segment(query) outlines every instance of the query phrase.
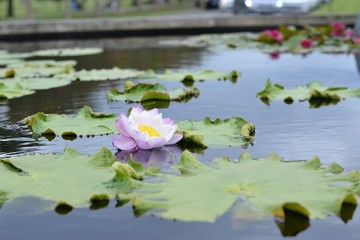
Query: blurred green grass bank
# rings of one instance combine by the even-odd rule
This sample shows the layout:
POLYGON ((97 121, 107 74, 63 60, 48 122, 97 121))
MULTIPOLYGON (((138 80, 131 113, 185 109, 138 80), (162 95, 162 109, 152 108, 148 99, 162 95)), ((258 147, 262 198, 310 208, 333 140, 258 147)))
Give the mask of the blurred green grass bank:
POLYGON ((194 8, 194 0, 0 0, 0 20, 6 20, 27 19, 31 18, 38 19, 50 19, 75 18, 108 17, 135 16, 158 15, 174 13, 189 9, 194 8), (9 8, 9 2, 11 2, 10 9, 9 8))
POLYGON ((360 0, 332 0, 327 3, 324 4, 313 13, 317 14, 359 14, 360 12, 360 0))

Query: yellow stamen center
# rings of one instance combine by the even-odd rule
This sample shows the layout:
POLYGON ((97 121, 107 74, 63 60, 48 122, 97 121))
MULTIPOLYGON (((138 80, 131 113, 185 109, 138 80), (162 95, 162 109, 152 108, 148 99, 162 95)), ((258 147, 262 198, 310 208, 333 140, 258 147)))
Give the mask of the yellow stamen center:
POLYGON ((160 137, 160 133, 159 135, 158 131, 151 127, 147 125, 141 125, 137 126, 138 130, 142 131, 140 132, 144 132, 149 133, 147 134, 151 137, 155 136, 160 137))

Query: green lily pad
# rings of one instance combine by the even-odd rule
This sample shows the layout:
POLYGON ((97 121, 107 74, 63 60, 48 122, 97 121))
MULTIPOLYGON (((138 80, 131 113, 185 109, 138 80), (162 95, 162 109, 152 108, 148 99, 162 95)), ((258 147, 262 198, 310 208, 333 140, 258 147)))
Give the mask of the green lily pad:
POLYGON ((329 168, 324 168, 316 156, 309 161, 286 161, 274 154, 266 158, 253 158, 247 153, 242 154, 238 160, 230 160, 226 157, 215 159, 212 167, 204 165, 185 150, 177 167, 181 175, 159 174, 159 181, 153 181, 141 187, 142 192, 136 193, 133 202, 135 213, 139 215, 149 211, 158 216, 169 219, 174 219, 182 221, 198 221, 213 222, 220 216, 227 212, 239 198, 245 199, 254 210, 266 216, 284 217, 284 210, 290 209, 294 212, 312 219, 324 218, 331 214, 340 215, 343 203, 357 205, 354 194, 360 194, 360 172, 354 171, 344 174, 340 174, 343 170, 338 164, 332 164, 329 168))
POLYGON ((20 121, 25 124, 30 128, 33 133, 34 137, 37 138, 43 135, 51 139, 56 135, 60 135, 66 139, 73 139, 79 136, 89 136, 105 134, 111 134, 117 131, 115 124, 115 119, 119 116, 116 114, 96 113, 92 111, 91 107, 85 106, 79 110, 76 116, 70 116, 63 114, 62 115, 56 114, 47 114, 40 112, 30 116, 20 121))
POLYGON ((31 54, 29 53, 11 53, 2 51, 1 53, 0 51, 0 65, 6 65, 10 64, 24 61, 25 58, 27 58, 31 57, 31 54))
POLYGON ((57 49, 52 49, 40 50, 32 52, 32 55, 36 56, 47 57, 59 57, 76 56, 91 55, 98 54, 103 52, 103 49, 99 48, 61 48, 57 49))
POLYGON ((192 120, 181 121, 177 123, 178 128, 178 132, 183 134, 184 136, 182 143, 190 147, 195 146, 206 147, 211 145, 222 146, 238 146, 247 144, 252 143, 255 133, 255 126, 242 118, 238 117, 234 117, 226 119, 219 119, 211 120, 208 116, 204 119, 199 121, 190 121, 192 120))
POLYGON ((163 73, 154 73, 151 69, 144 74, 143 73, 142 77, 149 78, 156 78, 160 80, 184 81, 190 81, 195 82, 193 81, 214 80, 227 80, 236 81, 236 80, 240 75, 240 73, 236 71, 232 71, 229 73, 221 72, 210 70, 206 70, 195 72, 189 71, 175 72, 171 70, 167 70, 163 73))
POLYGON ((36 60, 32 61, 28 61, 17 63, 7 65, 7 68, 13 69, 15 72, 15 77, 22 78, 45 77, 50 77, 59 74, 69 73, 74 71, 74 66, 76 65, 76 61, 70 60, 65 61, 43 60, 36 60))
POLYGON ((129 81, 125 83, 125 90, 121 91, 114 89, 110 90, 107 94, 108 100, 116 100, 132 102, 158 101, 179 101, 188 100, 199 95, 199 90, 195 87, 193 87, 188 89, 180 88, 169 91, 167 91, 165 87, 158 83, 154 84, 142 83, 137 84, 133 84, 133 83, 129 81))
POLYGON ((143 178, 138 174, 136 174, 134 170, 126 165, 119 163, 110 150, 103 148, 94 155, 82 155, 72 148, 66 148, 63 154, 41 154, 18 156, 0 159, 0 206, 6 207, 6 204, 22 197, 33 197, 38 198, 52 202, 50 208, 62 209, 67 208, 71 210, 74 207, 87 207, 96 208, 98 203, 105 205, 119 193, 129 193, 138 179, 143 178))
POLYGON ((1 55, 0 57, 0 66, 5 66, 10 64, 19 63, 24 61, 23 59, 13 58, 1 58, 1 55))
POLYGON ((272 100, 282 100, 287 103, 291 103, 296 100, 301 101, 309 101, 311 107, 319 107, 323 105, 335 104, 339 102, 341 99, 349 97, 360 97, 360 88, 350 89, 346 87, 328 87, 322 86, 320 82, 316 81, 310 82, 306 87, 298 86, 293 89, 285 89, 282 85, 278 84, 272 84, 268 79, 263 90, 257 93, 257 97, 259 97, 264 103, 268 104, 272 100))
POLYGON ((121 69, 114 67, 116 68, 110 69, 101 69, 87 70, 83 70, 67 74, 63 74, 58 76, 61 78, 70 79, 73 81, 97 81, 114 80, 125 79, 134 78, 138 77, 144 73, 143 71, 134 70, 130 69, 121 69))
MULTIPOLYGON (((35 138, 44 136, 51 140, 57 135, 61 135, 63 138, 71 140, 79 136, 92 136, 96 135, 117 133, 118 131, 115 126, 115 120, 118 116, 117 114, 97 113, 93 112, 90 107, 84 106, 75 116, 71 116, 63 114, 47 114, 40 112, 25 118, 21 122, 29 127, 35 138)), ((238 146, 252 143, 255 133, 255 126, 239 117, 234 117, 226 119, 216 119, 213 121, 208 117, 199 121, 193 121, 189 120, 177 122, 178 129, 177 132, 183 134, 184 138, 180 141, 185 148, 205 148, 210 145, 223 146, 238 146)))
POLYGON ((43 90, 48 89, 65 86, 71 84, 71 80, 53 77, 43 78, 45 77, 40 77, 38 78, 16 78, 10 79, 0 80, 1 83, 4 83, 8 85, 12 85, 19 84, 25 88, 33 90, 43 90))
POLYGON ((21 85, 17 83, 15 84, 8 84, 1 82, 0 83, 0 101, 3 101, 7 99, 15 98, 27 95, 32 94, 35 92, 33 91, 25 88, 21 85))

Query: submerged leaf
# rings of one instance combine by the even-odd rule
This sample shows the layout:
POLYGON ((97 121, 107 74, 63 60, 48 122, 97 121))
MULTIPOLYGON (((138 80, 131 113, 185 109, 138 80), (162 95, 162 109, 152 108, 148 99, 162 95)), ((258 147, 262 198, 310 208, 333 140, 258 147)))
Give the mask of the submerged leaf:
POLYGON ((195 146, 205 147, 210 145, 225 146, 238 146, 246 144, 252 142, 255 134, 255 126, 242 118, 238 117, 234 117, 222 120, 220 119, 211 120, 208 116, 204 119, 199 121, 193 121, 189 120, 185 121, 181 121, 177 123, 178 127, 178 132, 183 134, 184 136, 182 143, 191 148, 195 146))
POLYGON ((39 154, 31 155, 18 156, 0 159, 0 207, 2 202, 11 202, 22 197, 34 197, 53 202, 49 207, 56 208, 57 212, 63 214, 70 211, 74 207, 83 207, 92 206, 100 201, 100 199, 114 199, 117 194, 122 193, 129 193, 136 184, 136 175, 131 175, 117 167, 117 160, 113 155, 110 150, 103 148, 92 156, 80 154, 72 148, 66 148, 63 154, 49 154, 43 155, 39 154), (10 170, 6 167, 9 163, 22 171, 20 173, 15 171, 10 170))
POLYGON ((196 98, 199 94, 199 90, 195 87, 188 89, 180 88, 169 91, 167 91, 165 87, 158 83, 154 84, 150 84, 144 83, 134 84, 131 82, 127 82, 125 85, 125 90, 121 92, 116 89, 110 90, 107 94, 108 100, 119 100, 131 102, 159 101, 179 101, 188 100, 195 96, 196 98))
POLYGON ((93 112, 91 108, 85 105, 82 109, 80 109, 76 116, 72 116, 55 114, 47 114, 40 112, 30 116, 22 120, 22 123, 27 124, 32 131, 35 138, 37 138, 43 135, 62 135, 63 137, 67 137, 88 136, 104 134, 109 134, 117 132, 115 125, 115 120, 118 116, 115 114, 97 113, 93 112))
POLYGON ((322 86, 320 82, 315 81, 309 83, 306 87, 298 86, 293 89, 286 89, 282 86, 278 84, 272 84, 268 79, 263 90, 257 93, 257 97, 259 97, 264 103, 268 104, 272 100, 283 100, 287 103, 291 103, 296 100, 301 101, 309 101, 311 107, 315 108, 324 105, 334 104, 338 103, 341 99, 349 97, 360 97, 360 88, 351 89, 344 87, 328 87, 322 86))
POLYGON ((184 221, 202 221, 213 222, 231 208, 239 197, 243 198, 259 212, 263 215, 274 216, 284 218, 287 210, 310 219, 323 218, 331 214, 339 215, 342 207, 342 203, 346 200, 349 193, 359 193, 360 174, 357 170, 344 174, 328 174, 330 170, 321 166, 320 160, 316 157, 308 161, 286 161, 274 154, 266 158, 253 158, 247 153, 241 155, 238 161, 231 161, 224 157, 213 160, 213 167, 206 166, 198 161, 189 152, 185 151, 179 163, 175 168, 180 169, 181 175, 159 174, 160 181, 141 186, 144 193, 137 193, 133 203, 134 210, 138 213, 152 212, 156 215, 169 219, 174 219, 184 221), (347 186, 336 186, 337 182, 349 182, 347 186))

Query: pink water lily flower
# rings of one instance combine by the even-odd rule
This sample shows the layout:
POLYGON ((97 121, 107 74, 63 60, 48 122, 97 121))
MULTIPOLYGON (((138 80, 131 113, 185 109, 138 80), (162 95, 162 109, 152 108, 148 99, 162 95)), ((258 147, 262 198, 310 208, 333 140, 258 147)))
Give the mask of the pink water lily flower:
POLYGON ((360 37, 355 37, 354 39, 353 37, 353 42, 356 44, 360 44, 360 37))
POLYGON ((345 31, 345 35, 348 37, 352 37, 353 35, 353 30, 352 29, 348 29, 345 31))
POLYGON ((266 30, 261 33, 263 35, 267 36, 271 39, 279 43, 282 43, 283 41, 283 37, 280 31, 275 29, 268 29, 270 30, 266 30))
POLYGON ((300 44, 303 48, 310 48, 314 46, 312 45, 314 45, 312 40, 308 39, 305 39, 301 41, 300 44))
POLYGON ((345 29, 346 31, 346 25, 340 22, 333 22, 330 24, 331 30, 331 35, 334 36, 343 36, 344 34, 345 29))
POLYGON ((130 150, 135 148, 146 149, 151 149, 173 144, 177 143, 182 139, 183 135, 175 133, 177 126, 172 118, 162 118, 162 113, 158 114, 158 109, 153 109, 149 111, 143 110, 140 107, 134 106, 128 118, 124 113, 120 113, 119 119, 116 119, 115 124, 121 134, 114 137, 112 144, 117 148, 123 150, 130 150))

